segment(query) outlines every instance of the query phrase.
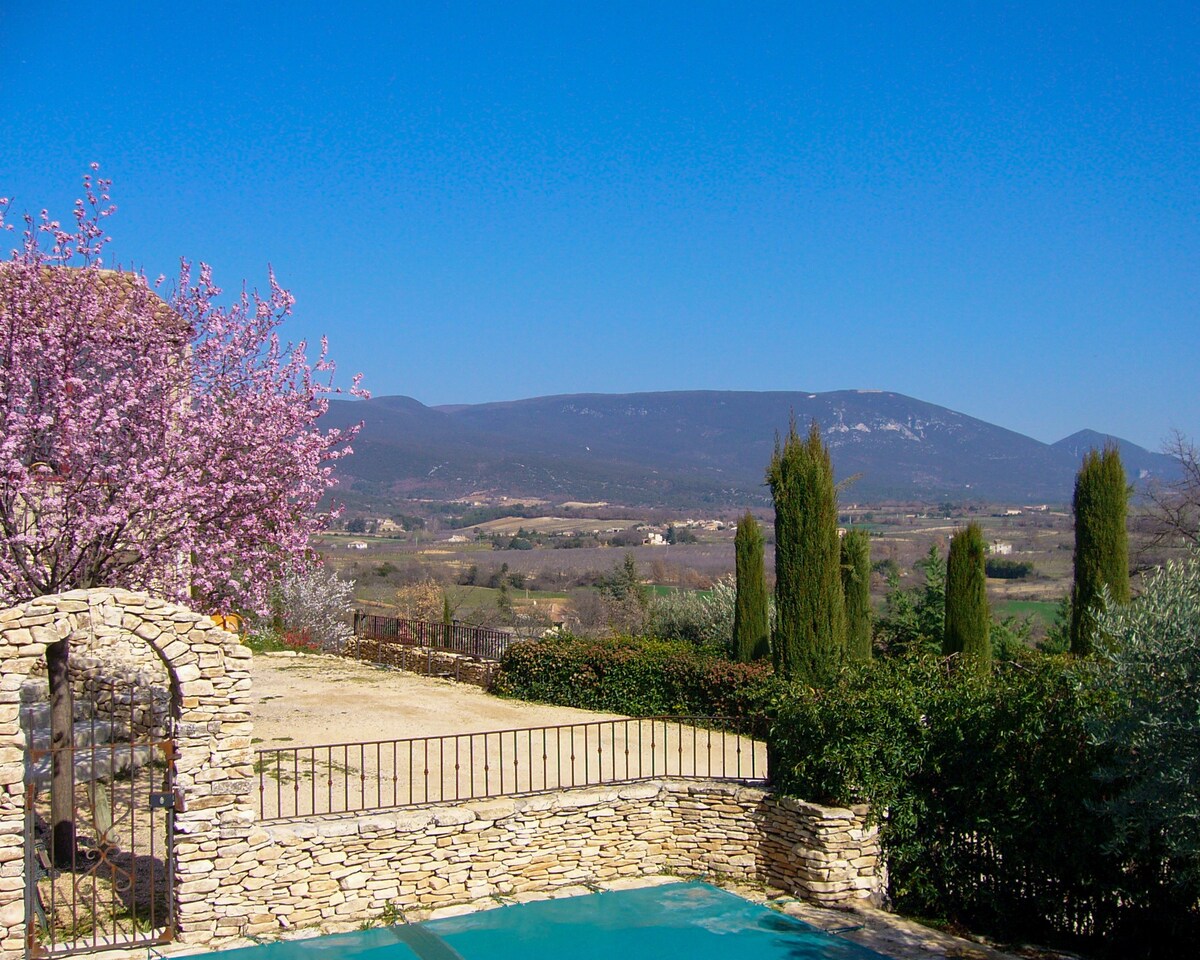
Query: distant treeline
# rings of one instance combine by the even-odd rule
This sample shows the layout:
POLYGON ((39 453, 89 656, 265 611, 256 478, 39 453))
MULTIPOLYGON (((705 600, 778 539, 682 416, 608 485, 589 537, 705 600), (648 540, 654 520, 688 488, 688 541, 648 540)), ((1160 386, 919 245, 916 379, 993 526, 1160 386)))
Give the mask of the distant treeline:
POLYGON ((1001 557, 989 557, 986 561, 986 576, 990 578, 1003 579, 1022 579, 1032 574, 1035 566, 1030 562, 1015 561, 1001 557))
MULTIPOLYGON (((511 518, 531 519, 550 515, 550 510, 544 505, 527 506, 523 505, 498 505, 473 507, 458 515, 448 516, 445 521, 447 528, 458 529, 500 519, 511 518)), ((447 504, 443 507, 453 508, 457 505, 447 504)))

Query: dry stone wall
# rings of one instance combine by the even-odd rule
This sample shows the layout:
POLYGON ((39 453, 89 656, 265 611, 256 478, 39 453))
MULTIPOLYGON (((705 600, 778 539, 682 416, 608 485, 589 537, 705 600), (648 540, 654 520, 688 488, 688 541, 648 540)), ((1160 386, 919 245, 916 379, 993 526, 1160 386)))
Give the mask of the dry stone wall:
POLYGON ((499 669, 499 663, 457 653, 429 648, 361 640, 345 645, 344 656, 423 675, 436 676, 481 687, 488 688, 499 669))
MULTIPOLYGON (((77 632, 85 634, 72 642, 69 674, 73 688, 77 722, 87 723, 92 718, 112 722, 120 728, 122 736, 161 738, 165 736, 171 713, 171 679, 165 664, 153 647, 131 633, 84 629, 77 632)), ((34 718, 48 711, 48 681, 45 662, 40 662, 21 689, 27 724, 39 722, 34 718)))
POLYGON ((215 915, 212 939, 271 935, 311 925, 352 926, 376 915, 389 903, 411 910, 517 893, 666 872, 741 881, 760 881, 827 905, 882 896, 878 836, 865 822, 865 811, 829 808, 777 799, 764 790, 717 782, 656 781, 609 788, 586 788, 535 796, 345 818, 264 824, 237 838, 238 853, 225 844, 217 868, 184 881, 179 890, 181 904, 211 901, 215 915))

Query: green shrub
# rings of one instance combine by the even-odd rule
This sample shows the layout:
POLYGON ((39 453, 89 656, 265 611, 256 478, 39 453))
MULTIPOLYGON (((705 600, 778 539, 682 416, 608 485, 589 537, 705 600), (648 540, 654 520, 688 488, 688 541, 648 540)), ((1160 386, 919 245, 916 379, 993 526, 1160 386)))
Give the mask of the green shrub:
POLYGON ((505 655, 492 688, 499 695, 635 716, 675 715, 724 716, 750 723, 759 718, 772 683, 772 670, 764 663, 743 664, 702 654, 691 643, 644 638, 585 639, 569 636, 512 645, 505 655))
POLYGON ((889 654, 937 653, 941 650, 944 632, 946 563, 936 544, 931 544, 926 555, 916 562, 914 569, 923 575, 923 585, 908 589, 901 588, 898 571, 889 571, 883 615, 875 622, 875 640, 889 654))
POLYGON ((1091 731, 1095 738, 1114 745, 1113 759, 1102 772, 1110 791, 1102 808, 1110 824, 1107 848, 1121 856, 1142 879, 1147 927, 1160 935, 1174 928, 1177 938, 1195 937, 1200 926, 1200 634, 1200 552, 1194 552, 1182 562, 1171 563, 1148 579, 1141 595, 1125 606, 1108 599, 1097 618, 1099 632, 1094 680, 1098 688, 1109 690, 1122 709, 1097 714, 1091 731))
POLYGON ((1105 705, 1105 693, 1087 684, 1064 659, 1029 655, 1022 662, 1002 664, 985 677, 935 658, 900 658, 846 668, 822 690, 796 685, 777 695, 770 709, 771 774, 777 789, 786 794, 833 804, 871 802, 873 815, 883 819, 882 837, 889 868, 891 897, 901 910, 922 916, 947 918, 993 934, 1098 948, 1102 940, 1137 925, 1120 906, 1130 900, 1122 863, 1104 848, 1110 830, 1100 811, 1105 789, 1097 775, 1110 753, 1088 737, 1088 718, 1105 705))
POLYGON ((676 591, 651 599, 646 624, 646 633, 655 638, 672 641, 685 641, 703 654, 716 657, 726 656, 730 652, 733 629, 736 589, 731 578, 726 577, 715 582, 709 591, 676 591))

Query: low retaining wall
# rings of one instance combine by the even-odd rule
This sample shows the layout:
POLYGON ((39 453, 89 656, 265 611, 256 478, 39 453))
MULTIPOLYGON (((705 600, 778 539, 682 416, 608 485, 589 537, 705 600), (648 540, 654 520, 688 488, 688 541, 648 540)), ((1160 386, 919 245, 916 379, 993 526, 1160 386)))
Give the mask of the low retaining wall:
POLYGON ((261 825, 244 832, 225 829, 218 851, 180 851, 178 895, 190 943, 272 933, 315 924, 350 927, 376 916, 388 902, 406 909, 435 907, 487 897, 663 872, 766 883, 824 904, 882 897, 883 885, 876 828, 865 825, 865 809, 829 808, 778 798, 763 790, 726 783, 664 780, 612 788, 588 788, 510 800, 486 801, 407 811, 261 825))
POLYGON ((467 655, 424 647, 412 647, 396 644, 379 644, 369 640, 347 642, 342 654, 349 658, 399 669, 421 675, 437 676, 486 688, 490 687, 492 679, 499 670, 499 662, 481 659, 467 655))

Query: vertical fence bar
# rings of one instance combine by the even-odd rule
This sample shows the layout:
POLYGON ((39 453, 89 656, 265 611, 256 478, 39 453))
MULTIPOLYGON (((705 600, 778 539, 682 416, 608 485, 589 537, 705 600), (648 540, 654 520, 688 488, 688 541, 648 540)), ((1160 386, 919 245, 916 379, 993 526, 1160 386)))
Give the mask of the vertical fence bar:
POLYGON ((490 796, 490 769, 488 747, 488 735, 486 732, 483 736, 483 758, 484 762, 483 766, 484 778, 484 796, 490 796))
POLYGON ((498 759, 499 775, 500 782, 499 785, 499 793, 503 795, 504 789, 504 759, 503 736, 503 732, 497 732, 497 739, 499 755, 498 759))
POLYGON ((391 763, 392 795, 393 805, 398 805, 399 801, 398 796, 399 768, 398 757, 398 746, 397 742, 393 741, 391 763))
POLYGON ((513 755, 514 777, 513 788, 515 792, 520 792, 520 758, 518 744, 518 731, 513 730, 513 755))

